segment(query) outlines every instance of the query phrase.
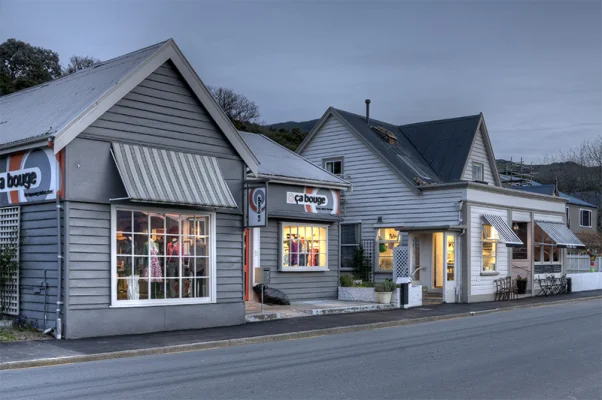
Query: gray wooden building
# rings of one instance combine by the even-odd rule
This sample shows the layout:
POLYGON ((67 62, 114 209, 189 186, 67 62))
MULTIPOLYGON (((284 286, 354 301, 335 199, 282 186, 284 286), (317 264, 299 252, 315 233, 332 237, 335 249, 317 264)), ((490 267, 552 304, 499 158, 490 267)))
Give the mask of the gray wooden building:
POLYGON ((240 324, 244 322, 243 277, 243 185, 247 172, 256 173, 259 163, 171 39, 44 84, 0 98, 0 213, 3 244, 10 243, 12 233, 20 231, 19 268, 11 296, 11 313, 24 315, 43 329, 54 329, 58 337, 75 338, 240 324))

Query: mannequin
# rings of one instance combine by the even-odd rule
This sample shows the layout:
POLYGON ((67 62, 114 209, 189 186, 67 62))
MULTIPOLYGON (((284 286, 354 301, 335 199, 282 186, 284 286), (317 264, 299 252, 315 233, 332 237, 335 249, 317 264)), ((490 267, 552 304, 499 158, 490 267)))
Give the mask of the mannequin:
MULTIPOLYGON (((172 237, 169 241, 167 247, 167 277, 179 277, 179 257, 182 253, 182 244, 179 240, 179 237, 172 237)), ((169 283, 167 289, 169 298, 179 297, 179 289, 174 281, 169 279, 169 283)))
MULTIPOLYGON (((155 241, 151 239, 145 245, 145 253, 150 255, 150 277, 152 298, 159 298, 161 291, 161 285, 159 284, 163 282, 163 272, 157 255, 159 255, 159 249, 158 245, 155 241)), ((149 268, 147 264, 143 270, 141 276, 144 280, 148 280, 149 276, 149 268)))

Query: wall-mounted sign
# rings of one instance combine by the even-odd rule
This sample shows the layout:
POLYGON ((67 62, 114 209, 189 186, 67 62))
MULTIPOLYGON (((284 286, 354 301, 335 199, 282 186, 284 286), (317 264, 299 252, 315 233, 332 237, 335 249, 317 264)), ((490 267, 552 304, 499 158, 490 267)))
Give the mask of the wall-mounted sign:
POLYGON ((267 188, 265 185, 260 187, 252 187, 248 188, 247 205, 247 227, 265 227, 267 224, 267 188))
POLYGON ((56 158, 52 149, 47 148, 15 153, 5 157, 0 157, 0 206, 48 200, 52 200, 56 198, 57 168, 56 158))
POLYGON ((296 192, 286 191, 286 202, 287 204, 303 206, 304 211, 308 213, 325 213, 334 215, 338 215, 340 210, 340 196, 337 190, 309 187, 305 187, 303 192, 296 192))

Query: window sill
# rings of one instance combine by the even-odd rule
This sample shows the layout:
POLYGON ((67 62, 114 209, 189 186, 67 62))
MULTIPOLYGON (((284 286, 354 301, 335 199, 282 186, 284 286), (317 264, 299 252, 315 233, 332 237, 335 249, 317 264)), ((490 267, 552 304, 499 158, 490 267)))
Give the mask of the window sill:
POLYGON ((324 272, 329 271, 329 267, 286 267, 282 266, 281 268, 280 266, 279 272, 324 272))
POLYGON ((113 301, 109 308, 131 308, 165 306, 193 305, 212 304, 217 303, 209 298, 198 298, 196 299, 174 299, 169 301, 165 300, 157 301, 148 301, 141 300, 137 301, 125 300, 121 300, 113 301))
POLYGON ((499 272, 495 271, 482 271, 480 274, 480 276, 496 276, 500 274, 499 272))

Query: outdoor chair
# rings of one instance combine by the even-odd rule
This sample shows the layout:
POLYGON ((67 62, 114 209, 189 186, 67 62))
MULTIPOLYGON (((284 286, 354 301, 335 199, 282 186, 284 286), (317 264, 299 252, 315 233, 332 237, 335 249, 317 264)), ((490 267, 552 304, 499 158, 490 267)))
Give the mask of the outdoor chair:
POLYGON ((540 278, 535 280, 538 284, 540 288, 540 292, 536 295, 541 295, 548 296, 550 291, 550 288, 547 276, 546 278, 540 278))
POLYGON ((510 277, 506 277, 505 280, 506 289, 507 293, 507 299, 509 300, 518 299, 518 288, 516 282, 516 280, 514 280, 510 277))
POLYGON ((567 293, 567 289, 568 283, 566 274, 562 274, 560 278, 560 280, 559 293, 564 294, 566 294, 567 293))
POLYGON ((495 300, 497 301, 504 300, 506 296, 506 292, 503 278, 499 278, 501 279, 497 279, 494 281, 496 285, 496 295, 495 300))

